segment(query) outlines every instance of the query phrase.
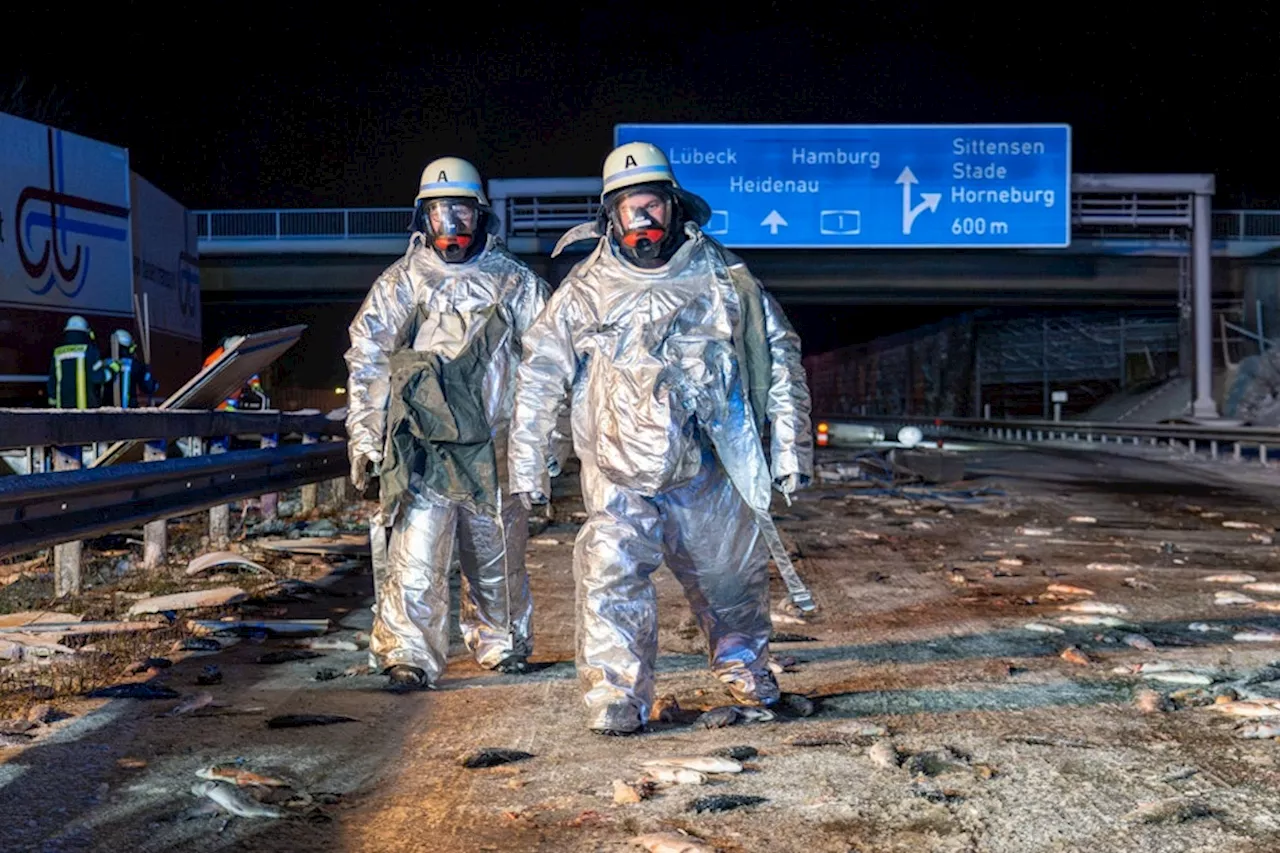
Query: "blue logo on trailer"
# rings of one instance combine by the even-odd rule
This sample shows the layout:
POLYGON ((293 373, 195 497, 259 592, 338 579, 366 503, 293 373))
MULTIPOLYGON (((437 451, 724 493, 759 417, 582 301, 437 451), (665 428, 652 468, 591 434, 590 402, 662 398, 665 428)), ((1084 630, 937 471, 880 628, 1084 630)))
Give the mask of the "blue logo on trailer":
POLYGON ((705 231, 733 248, 897 248, 901 249, 1030 248, 1066 248, 1071 242, 1071 128, 1067 125, 672 125, 623 124, 615 126, 615 145, 636 141, 652 142, 668 154, 678 183, 706 199, 714 211, 705 231))
POLYGON ((36 295, 44 295, 56 286, 63 295, 73 299, 84 289, 90 269, 91 247, 77 242, 72 253, 68 238, 70 234, 125 243, 128 238, 128 227, 111 224, 112 220, 128 220, 129 212, 127 208, 67 193, 63 159, 62 132, 47 127, 48 169, 48 189, 29 185, 18 195, 15 223, 19 260, 30 278, 44 284, 28 285, 28 290, 36 295), (33 229, 48 230, 44 246, 35 258, 27 252, 34 250, 33 229), (69 209, 90 213, 106 221, 91 221, 69 215, 69 209), (47 208, 35 206, 26 210, 29 203, 45 203, 47 208))

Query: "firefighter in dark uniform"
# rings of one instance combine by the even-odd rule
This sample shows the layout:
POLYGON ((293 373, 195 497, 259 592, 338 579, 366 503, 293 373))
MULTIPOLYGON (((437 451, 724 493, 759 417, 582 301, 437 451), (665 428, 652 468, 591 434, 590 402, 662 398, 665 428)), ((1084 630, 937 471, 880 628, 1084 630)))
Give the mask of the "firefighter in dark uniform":
POLYGON ((47 387, 48 402, 51 407, 66 409, 81 409, 98 408, 101 404, 101 394, 104 386, 111 383, 120 365, 110 360, 103 360, 96 344, 94 335, 83 317, 77 315, 70 317, 64 328, 63 340, 54 350, 50 366, 47 387))
POLYGON ((137 344, 128 331, 121 329, 115 331, 112 336, 114 361, 120 366, 113 380, 114 405, 123 408, 136 408, 142 395, 155 394, 159 388, 158 382, 152 377, 149 366, 139 352, 137 344))

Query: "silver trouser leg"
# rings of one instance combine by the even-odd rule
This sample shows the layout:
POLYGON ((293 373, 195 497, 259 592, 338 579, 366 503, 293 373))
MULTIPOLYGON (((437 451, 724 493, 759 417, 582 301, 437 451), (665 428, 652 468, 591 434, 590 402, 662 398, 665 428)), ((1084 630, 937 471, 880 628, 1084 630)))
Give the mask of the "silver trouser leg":
POLYGON ((532 600, 525 565, 525 553, 528 536, 528 512, 517 500, 507 500, 503 508, 501 523, 493 517, 474 513, 464 508, 458 510, 458 549, 463 582, 460 611, 460 626, 465 642, 481 666, 492 668, 511 654, 530 656, 532 649, 532 600))
MULTIPOLYGON (((383 587, 386 573, 387 561, 388 533, 380 504, 371 515, 369 522, 370 526, 370 543, 373 578, 374 600, 372 611, 376 620, 379 590, 383 587)), ((369 665, 372 670, 378 668, 378 660, 370 647, 369 654, 369 665)))
POLYGON ((457 508, 450 502, 414 494, 401 509, 391 530, 388 546, 386 573, 378 593, 370 649, 382 670, 397 664, 406 664, 422 668, 430 681, 435 682, 445 670, 448 651, 449 586, 448 576, 454 544, 457 508))
POLYGON ((585 698, 591 728, 634 729, 647 720, 654 697, 654 669, 658 648, 657 597, 650 577, 661 561, 661 521, 651 500, 607 482, 584 461, 583 484, 588 517, 575 542, 574 563, 579 618, 577 625, 577 670, 586 690, 585 698))
POLYGON ((712 670, 742 697, 772 702, 776 697, 776 688, 768 669, 768 641, 770 634, 768 554, 754 517, 712 451, 706 452, 702 469, 692 482, 656 498, 662 516, 666 562, 681 584, 692 610, 708 640, 712 670))

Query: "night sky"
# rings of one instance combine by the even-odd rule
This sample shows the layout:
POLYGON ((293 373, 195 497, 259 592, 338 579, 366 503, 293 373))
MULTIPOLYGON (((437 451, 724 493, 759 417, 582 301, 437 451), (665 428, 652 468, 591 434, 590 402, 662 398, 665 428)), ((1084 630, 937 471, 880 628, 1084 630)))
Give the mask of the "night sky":
POLYGON ((1276 49, 1280 13, 1259 4, 1221 4, 1221 12, 1159 4, 1153 14, 1120 11, 1121 3, 1017 4, 995 15, 985 3, 864 2, 838 5, 789 3, 733 4, 336 4, 269 4, 96 4, 96 12, 45 3, 6 13, 0 44, 0 84, 23 72, 36 93, 55 86, 68 97, 62 127, 130 148, 133 167, 189 207, 407 205, 426 160, 450 152, 472 159, 487 177, 579 176, 597 173, 618 122, 1070 122, 1074 127, 1076 171, 1211 171, 1220 175, 1218 207, 1280 205, 1280 163, 1270 130, 1280 86, 1276 49))
MULTIPOLYGON (((1073 125, 1075 171, 1214 172, 1219 176, 1215 207, 1280 207, 1280 167, 1271 126, 1280 88, 1276 13, 1259 4, 1221 4, 1221 11, 1162 4, 1146 15, 1119 3, 1017 4, 995 14, 985 4, 912 2, 711 4, 359 4, 319 4, 117 4, 75 8, 40 4, 5 13, 0 49, 0 93, 25 74, 29 93, 56 92, 62 99, 55 125, 130 148, 133 168, 191 208, 409 205, 423 164, 446 153, 468 157, 487 178, 597 175, 617 122, 771 122, 824 123, 1067 122, 1073 125)), ((802 310, 818 350, 841 341, 826 338, 832 329, 850 330, 832 312, 802 310)), ((872 323, 881 334, 936 318, 901 311, 872 323)))

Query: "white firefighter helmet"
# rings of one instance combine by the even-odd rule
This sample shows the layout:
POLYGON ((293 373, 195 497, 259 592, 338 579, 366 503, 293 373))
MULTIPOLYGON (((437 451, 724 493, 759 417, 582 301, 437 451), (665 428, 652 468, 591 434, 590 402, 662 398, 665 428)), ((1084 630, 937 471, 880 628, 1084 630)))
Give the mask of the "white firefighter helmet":
POLYGON ((133 343, 132 335, 127 331, 123 329, 118 329, 113 333, 112 337, 118 344, 121 348, 126 349, 130 348, 133 343))
POLYGON ((73 315, 67 321, 64 327, 64 331, 72 331, 89 332, 89 327, 85 318, 79 315, 73 315))
POLYGON ((601 200, 603 204, 607 196, 625 188, 639 185, 659 183, 669 184, 671 193, 680 200, 687 217, 701 226, 706 225, 712 215, 708 204, 700 197, 681 188, 676 179, 667 157, 661 149, 651 143, 636 141, 617 146, 606 158, 603 167, 601 200))
POLYGON ((668 183, 675 187, 679 186, 666 155, 656 146, 650 143, 637 141, 625 144, 614 149, 604 161, 602 197, 616 190, 639 184, 662 182, 668 183))
POLYGON ((420 202, 424 199, 447 197, 466 197, 475 199, 482 207, 488 207, 489 203, 485 194, 480 174, 470 162, 456 157, 443 157, 430 162, 422 172, 419 190, 414 203, 420 202))

